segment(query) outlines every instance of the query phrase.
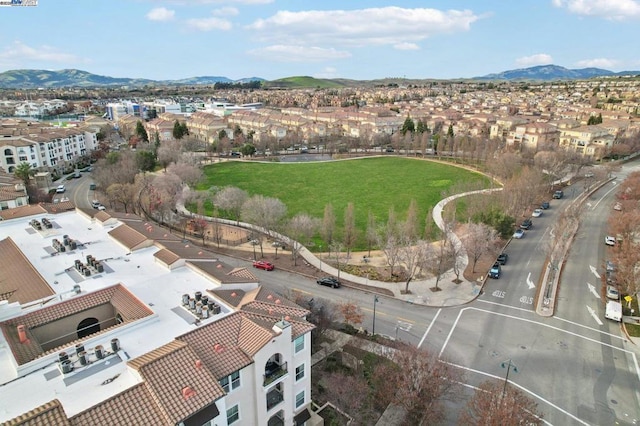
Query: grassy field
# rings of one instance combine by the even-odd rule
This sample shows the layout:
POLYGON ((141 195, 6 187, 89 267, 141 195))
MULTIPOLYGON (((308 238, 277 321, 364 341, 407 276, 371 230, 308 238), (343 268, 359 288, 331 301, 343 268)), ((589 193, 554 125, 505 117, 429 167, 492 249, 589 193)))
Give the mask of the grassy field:
MULTIPOLYGON (((236 186, 246 191, 251 195, 258 194, 279 199, 286 205, 290 217, 302 212, 322 220, 326 204, 332 203, 338 229, 342 227, 345 208, 350 201, 354 203, 357 226, 361 233, 365 231, 369 210, 374 214, 378 223, 386 223, 389 211, 392 206, 399 220, 404 220, 411 200, 415 199, 419 209, 419 220, 422 225, 428 210, 442 199, 442 194, 452 185, 462 181, 478 185, 489 185, 488 179, 479 174, 455 167, 423 160, 393 157, 306 163, 278 163, 224 162, 205 167, 205 182, 198 186, 197 190, 206 190, 212 187, 236 186)), ((211 204, 205 206, 207 215, 211 212, 211 204)))
POLYGON ((324 79, 319 79, 307 76, 294 76, 262 83, 264 87, 276 87, 299 88, 335 88, 344 87, 344 85, 336 81, 324 79))

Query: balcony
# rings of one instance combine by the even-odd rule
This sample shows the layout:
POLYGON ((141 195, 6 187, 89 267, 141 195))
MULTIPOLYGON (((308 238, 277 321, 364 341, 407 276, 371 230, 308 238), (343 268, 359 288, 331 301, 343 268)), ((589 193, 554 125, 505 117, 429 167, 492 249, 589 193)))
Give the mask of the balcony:
POLYGON ((287 366, 287 362, 280 364, 273 362, 271 362, 266 364, 265 370, 263 386, 267 386, 273 383, 277 380, 283 376, 288 373, 287 366))
POLYGON ((266 397, 266 401, 267 411, 271 410, 273 408, 282 402, 283 402, 284 398, 282 391, 277 387, 267 393, 266 397))
POLYGON ((267 425, 270 426, 284 426, 284 412, 281 410, 269 419, 267 425))

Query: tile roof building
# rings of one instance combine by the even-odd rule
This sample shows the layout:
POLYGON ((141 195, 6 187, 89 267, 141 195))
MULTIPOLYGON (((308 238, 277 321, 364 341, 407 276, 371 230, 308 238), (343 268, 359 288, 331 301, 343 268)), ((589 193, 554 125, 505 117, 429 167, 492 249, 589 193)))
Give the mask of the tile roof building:
POLYGON ((229 266, 218 260, 215 255, 133 215, 112 216, 105 212, 52 211, 44 207, 10 216, 0 223, 0 423, 10 425, 224 425, 322 425, 322 420, 310 410, 311 336, 313 325, 305 320, 308 311, 261 286, 248 268, 229 266))

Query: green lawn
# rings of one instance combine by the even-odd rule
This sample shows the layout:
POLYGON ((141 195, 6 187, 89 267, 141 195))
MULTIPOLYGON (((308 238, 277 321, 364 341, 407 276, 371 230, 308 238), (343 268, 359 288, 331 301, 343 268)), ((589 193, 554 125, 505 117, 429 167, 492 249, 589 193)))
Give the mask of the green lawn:
MULTIPOLYGON (((417 159, 391 157, 339 161, 304 163, 275 163, 227 162, 210 165, 205 168, 205 182, 197 186, 198 191, 216 187, 235 186, 247 191, 250 195, 259 194, 280 199, 287 207, 289 217, 301 212, 322 219, 326 205, 332 203, 338 228, 342 226, 345 208, 349 202, 355 203, 356 223, 362 234, 366 228, 368 212, 372 211, 379 223, 386 223, 389 209, 393 207, 399 220, 404 220, 410 201, 415 198, 419 209, 420 224, 424 224, 426 212, 442 199, 442 194, 452 185, 462 181, 472 184, 489 186, 489 179, 479 174, 455 167, 417 159)), ((207 213, 212 212, 209 204, 207 213)))

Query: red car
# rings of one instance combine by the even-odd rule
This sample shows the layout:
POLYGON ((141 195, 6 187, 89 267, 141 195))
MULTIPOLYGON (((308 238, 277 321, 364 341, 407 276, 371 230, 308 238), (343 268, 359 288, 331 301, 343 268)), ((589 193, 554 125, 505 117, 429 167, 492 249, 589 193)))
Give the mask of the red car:
POLYGON ((274 265, 270 262, 261 260, 258 260, 253 262, 253 267, 256 268, 262 269, 268 271, 270 271, 274 269, 274 265))

